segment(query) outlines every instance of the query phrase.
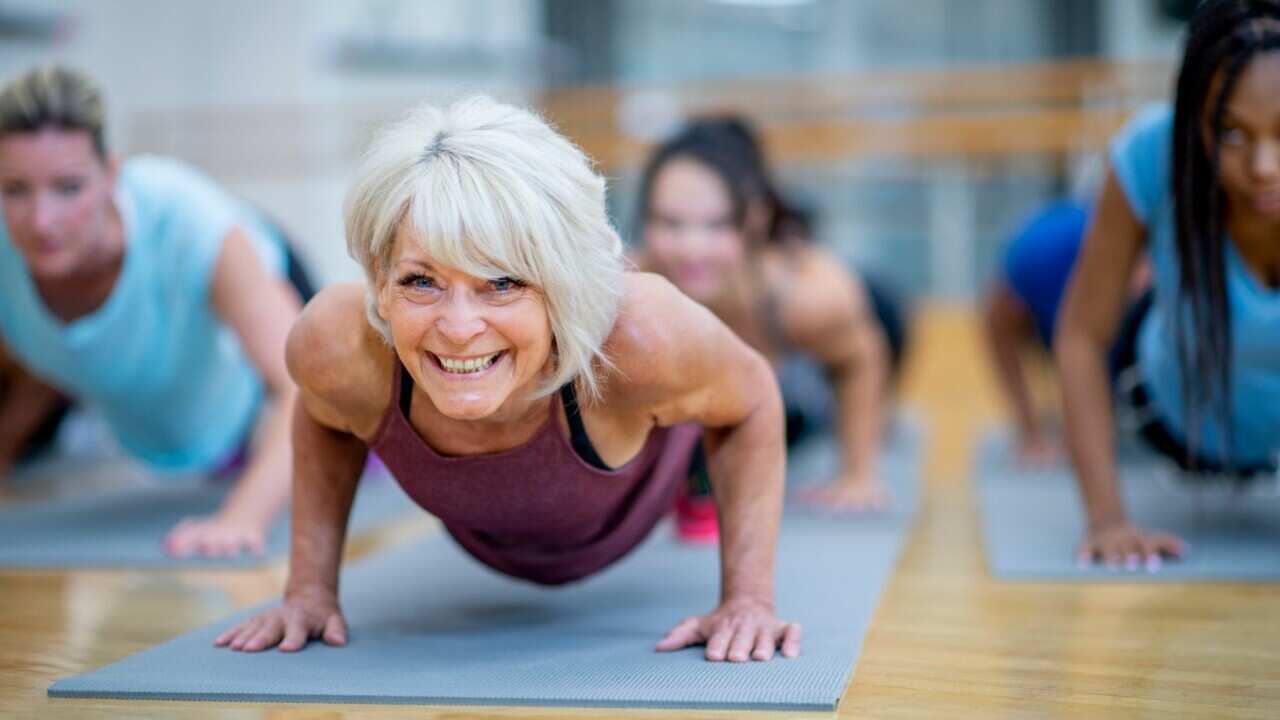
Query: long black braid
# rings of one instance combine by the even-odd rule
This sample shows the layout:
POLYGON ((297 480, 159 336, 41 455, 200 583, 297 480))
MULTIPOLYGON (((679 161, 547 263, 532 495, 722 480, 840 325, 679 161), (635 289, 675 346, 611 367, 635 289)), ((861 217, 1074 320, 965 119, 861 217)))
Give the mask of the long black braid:
POLYGON ((1176 245, 1180 274, 1175 317, 1178 356, 1188 431, 1188 462, 1195 465, 1201 424, 1208 412, 1215 412, 1224 431, 1221 463, 1232 468, 1233 431, 1231 385, 1233 357, 1225 268, 1225 195, 1218 176, 1224 112, 1240 74, 1256 54, 1280 48, 1280 0, 1203 0, 1192 16, 1177 84, 1174 120, 1172 186, 1176 226, 1176 245), (1212 147, 1206 148, 1201 130, 1205 109, 1209 108, 1212 147))

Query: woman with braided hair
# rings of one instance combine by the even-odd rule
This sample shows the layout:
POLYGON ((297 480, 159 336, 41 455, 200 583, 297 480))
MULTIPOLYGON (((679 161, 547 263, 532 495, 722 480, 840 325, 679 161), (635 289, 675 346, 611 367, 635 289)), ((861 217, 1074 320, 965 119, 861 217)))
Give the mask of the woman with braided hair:
POLYGON ((1128 518, 1117 487, 1106 357, 1113 337, 1120 337, 1112 369, 1132 379, 1124 390, 1128 400, 1143 408, 1142 437, 1186 470, 1244 477, 1273 472, 1280 441, 1280 3, 1275 0, 1208 0, 1199 5, 1191 19, 1173 107, 1154 108, 1137 116, 1111 144, 1109 172, 1068 293, 1054 345, 1062 379, 1069 448, 1087 510, 1088 532, 1078 551, 1082 563, 1098 559, 1113 567, 1157 569, 1163 555, 1181 556, 1186 549, 1180 538, 1135 526, 1128 518), (1152 295, 1120 322, 1130 271, 1146 248, 1154 269, 1152 295))

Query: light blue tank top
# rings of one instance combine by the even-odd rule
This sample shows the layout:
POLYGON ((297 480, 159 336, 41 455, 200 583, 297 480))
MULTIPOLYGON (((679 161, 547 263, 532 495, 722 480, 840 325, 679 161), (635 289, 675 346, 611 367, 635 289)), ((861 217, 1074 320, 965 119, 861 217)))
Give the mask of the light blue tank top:
POLYGON ((212 270, 226 234, 235 226, 247 232, 268 269, 284 276, 286 257, 282 239, 254 211, 219 189, 208 177, 176 161, 157 157, 136 157, 124 163, 118 181, 116 201, 124 223, 126 246, 121 273, 106 302, 94 312, 65 324, 51 314, 38 293, 24 261, 10 240, 6 223, 0 223, 0 281, 4 302, 0 304, 0 336, 8 349, 29 371, 102 413, 124 450, 161 470, 209 471, 236 451, 247 439, 262 400, 263 384, 232 331, 220 322, 210 300, 212 270))
MULTIPOLYGON (((1181 386, 1174 321, 1179 274, 1171 178, 1173 117, 1169 105, 1146 108, 1111 142, 1110 157, 1112 168, 1137 219, 1146 227, 1148 245, 1154 269, 1155 303, 1140 329, 1137 348, 1138 363, 1156 409, 1167 426, 1185 441, 1188 436, 1181 386)), ((1234 369, 1230 389, 1233 403, 1234 443, 1227 456, 1240 466, 1272 463, 1280 449, 1280 291, 1263 286, 1247 267, 1232 242, 1227 242, 1225 263, 1234 369)), ((1198 455, 1210 459, 1218 458, 1225 442, 1224 431, 1211 408, 1200 427, 1198 455)))

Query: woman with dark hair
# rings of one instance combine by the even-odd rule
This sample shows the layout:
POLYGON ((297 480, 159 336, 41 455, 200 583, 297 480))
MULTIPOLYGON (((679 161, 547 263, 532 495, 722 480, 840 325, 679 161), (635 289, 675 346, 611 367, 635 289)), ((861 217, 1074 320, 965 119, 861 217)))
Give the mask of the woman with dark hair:
POLYGON ((1114 567, 1156 569, 1163 555, 1180 556, 1186 549, 1178 537, 1139 528, 1129 521, 1117 487, 1106 352, 1118 334, 1113 367, 1126 400, 1142 408, 1142 436, 1186 470, 1243 477, 1275 471, 1275 455, 1280 445, 1280 3, 1275 0, 1211 0, 1200 5, 1192 17, 1178 81, 1175 105, 1142 112, 1112 143, 1109 172, 1068 293, 1054 346, 1062 380, 1069 446, 1090 524, 1078 554, 1083 562, 1099 559, 1114 567), (1153 266, 1153 295, 1121 320, 1130 272, 1146 248, 1153 266))
MULTIPOLYGON (((706 306, 740 336, 779 367, 786 356, 797 353, 816 359, 823 367, 834 390, 845 465, 840 476, 813 495, 815 500, 831 508, 857 511, 881 509, 888 497, 876 471, 887 391, 905 337, 898 306, 813 242, 808 215, 787 203, 771 179, 761 149, 751 129, 740 118, 728 117, 697 120, 655 151, 644 172, 640 200, 643 245, 638 260, 643 267, 666 276, 685 293, 706 306)), ((788 440, 794 442, 801 434, 802 414, 789 404, 788 440)))

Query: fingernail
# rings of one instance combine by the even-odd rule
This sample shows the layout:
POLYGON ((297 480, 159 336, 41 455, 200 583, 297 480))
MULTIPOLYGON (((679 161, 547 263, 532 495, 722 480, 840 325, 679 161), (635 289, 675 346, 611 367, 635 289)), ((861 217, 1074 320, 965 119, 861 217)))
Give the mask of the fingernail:
POLYGON ((1147 573, 1156 573, 1160 568, 1162 563, 1161 558, 1157 555, 1147 557, 1146 566, 1147 573))

